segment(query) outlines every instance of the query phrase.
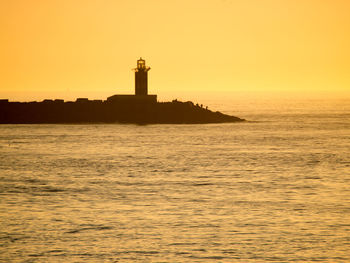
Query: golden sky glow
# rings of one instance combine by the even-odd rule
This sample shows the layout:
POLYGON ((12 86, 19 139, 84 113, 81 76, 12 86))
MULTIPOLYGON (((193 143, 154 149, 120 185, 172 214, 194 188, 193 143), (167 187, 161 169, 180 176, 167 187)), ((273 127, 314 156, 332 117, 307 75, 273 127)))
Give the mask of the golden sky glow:
POLYGON ((130 70, 135 67, 137 60, 141 55, 152 69, 149 73, 149 91, 163 98, 180 97, 230 96, 259 96, 338 97, 350 97, 350 1, 342 0, 171 0, 0 0, 0 98, 9 98, 13 100, 39 100, 45 98, 57 98, 72 99, 78 97, 104 98, 114 93, 134 93, 134 73, 130 70))

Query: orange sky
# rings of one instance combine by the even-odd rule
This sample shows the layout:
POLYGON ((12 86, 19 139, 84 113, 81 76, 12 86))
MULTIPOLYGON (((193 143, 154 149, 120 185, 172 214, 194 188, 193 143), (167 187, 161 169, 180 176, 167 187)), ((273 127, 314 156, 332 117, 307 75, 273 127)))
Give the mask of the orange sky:
POLYGON ((350 98, 350 1, 342 0, 162 0, 0 0, 0 98, 8 98, 12 100, 40 100, 46 98, 73 99, 77 97, 88 97, 92 99, 104 99, 114 93, 134 93, 134 74, 131 70, 136 64, 137 57, 143 56, 152 69, 149 73, 149 91, 159 95, 159 99, 186 98, 286 97, 321 97, 350 98))

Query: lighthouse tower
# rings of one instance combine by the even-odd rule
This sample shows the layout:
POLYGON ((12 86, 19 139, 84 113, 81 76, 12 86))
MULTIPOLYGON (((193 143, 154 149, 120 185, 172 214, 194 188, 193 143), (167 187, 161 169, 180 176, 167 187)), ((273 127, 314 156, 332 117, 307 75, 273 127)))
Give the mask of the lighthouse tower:
POLYGON ((137 59, 137 68, 134 69, 135 73, 135 95, 148 95, 148 72, 150 69, 150 67, 146 67, 145 60, 144 61, 141 57, 138 61, 137 59))
POLYGON ((119 105, 149 105, 157 103, 157 95, 148 95, 148 72, 150 69, 150 67, 146 67, 145 61, 141 57, 137 62, 137 68, 133 69, 135 72, 135 95, 123 94, 118 94, 111 96, 107 98, 107 102, 111 103, 115 103, 119 105))

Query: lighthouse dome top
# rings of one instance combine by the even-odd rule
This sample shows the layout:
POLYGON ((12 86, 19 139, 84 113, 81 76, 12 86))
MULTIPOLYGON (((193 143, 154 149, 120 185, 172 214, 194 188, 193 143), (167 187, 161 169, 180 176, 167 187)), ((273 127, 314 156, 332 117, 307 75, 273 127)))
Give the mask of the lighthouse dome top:
POLYGON ((137 60, 137 68, 145 68, 145 61, 144 58, 143 60, 141 56, 139 60, 137 60))
POLYGON ((133 70, 137 72, 141 70, 146 71, 150 70, 150 67, 146 67, 146 63, 144 59, 143 60, 141 56, 140 59, 137 60, 137 68, 133 70))

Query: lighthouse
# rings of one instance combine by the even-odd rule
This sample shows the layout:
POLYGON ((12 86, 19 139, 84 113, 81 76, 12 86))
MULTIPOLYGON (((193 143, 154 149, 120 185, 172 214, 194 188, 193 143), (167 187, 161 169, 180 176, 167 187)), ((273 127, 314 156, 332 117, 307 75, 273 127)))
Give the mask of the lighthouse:
POLYGON ((138 59, 137 62, 137 68, 134 69, 135 73, 135 95, 148 95, 148 72, 150 69, 150 67, 146 67, 146 65, 145 60, 140 57, 139 61, 138 59))
POLYGON ((137 68, 134 68, 135 74, 135 95, 123 94, 118 94, 111 96, 107 98, 107 102, 114 103, 122 105, 147 105, 157 103, 157 95, 148 95, 148 72, 151 68, 146 66, 145 60, 141 58, 137 62, 137 68))

